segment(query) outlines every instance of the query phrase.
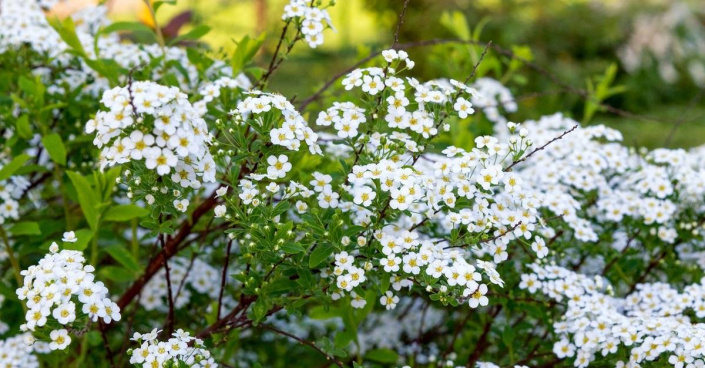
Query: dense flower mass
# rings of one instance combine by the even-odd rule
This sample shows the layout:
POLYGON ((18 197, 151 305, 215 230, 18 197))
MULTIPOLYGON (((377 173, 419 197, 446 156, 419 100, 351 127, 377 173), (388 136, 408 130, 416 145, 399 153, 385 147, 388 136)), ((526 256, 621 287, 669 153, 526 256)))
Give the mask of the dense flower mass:
MULTIPOLYGON (((21 326, 22 330, 34 331, 44 328, 53 329, 50 334, 51 343, 50 350, 64 350, 72 341, 66 329, 54 329, 54 325, 69 326, 80 325, 82 319, 88 318, 94 322, 100 319, 105 323, 121 320, 120 307, 108 298, 108 290, 102 282, 95 281, 93 273, 95 269, 92 265, 84 265, 85 259, 80 251, 64 250, 59 251, 59 247, 56 243, 52 243, 49 254, 39 261, 36 266, 32 266, 20 273, 24 276, 24 285, 16 291, 19 300, 26 300, 26 323, 21 326)), ((73 240, 73 232, 65 234, 65 241, 73 240)))
MULTIPOLYGON (((198 26, 174 39, 170 27, 157 24, 154 14, 172 2, 145 2, 152 24, 110 21, 107 6, 89 6, 60 20, 49 15, 57 0, 1 0, 0 5, 0 66, 10 69, 0 87, 7 97, 0 101, 0 262, 5 288, 0 288, 0 366, 16 368, 48 366, 229 367, 294 366, 412 367, 658 367, 695 368, 705 366, 705 148, 635 149, 620 131, 590 122, 593 113, 612 112, 603 102, 604 84, 576 94, 586 100, 582 120, 572 104, 564 112, 540 116, 523 106, 521 64, 543 70, 507 49, 475 42, 480 30, 472 30, 472 42, 404 43, 398 40, 409 1, 403 2, 392 46, 323 82, 301 75, 295 81, 310 98, 274 93, 269 81, 299 43, 321 46, 334 1, 289 0, 284 6, 279 40, 243 37, 227 53, 200 46, 198 26), (436 63, 419 59, 435 44, 447 59, 470 56, 456 67, 444 67, 454 78, 421 79, 436 63)), ((642 52, 656 52, 662 74, 672 74, 665 65, 686 62, 697 83, 697 63, 685 55, 697 55, 702 45, 698 36, 667 61, 676 22, 697 30, 690 15, 673 10, 655 24, 668 31, 649 44, 649 25, 637 20, 637 33, 625 50, 623 62, 636 71, 642 52)))
POLYGON ((44 353, 48 352, 48 344, 40 342, 34 341, 34 337, 28 333, 24 333, 0 341, 0 364, 4 367, 15 367, 40 368, 39 361, 34 353, 44 353))
POLYGON ((330 16, 326 9, 314 6, 315 1, 301 0, 291 0, 289 4, 285 6, 282 18, 285 20, 296 19, 300 24, 299 29, 305 40, 312 49, 324 43, 323 31, 327 28, 332 28, 332 24, 330 16))
POLYGON ((168 341, 159 341, 158 336, 162 331, 155 329, 150 332, 143 334, 137 332, 133 335, 132 340, 140 344, 140 347, 131 351, 130 363, 134 365, 146 368, 166 366, 166 364, 172 364, 179 367, 184 366, 198 368, 216 368, 218 365, 211 356, 209 352, 203 348, 203 341, 193 337, 187 332, 180 330, 176 331, 168 341))
POLYGON ((100 101, 110 111, 102 111, 86 124, 86 134, 97 133, 93 143, 101 149, 101 167, 116 165, 132 161, 143 161, 144 168, 155 171, 160 176, 170 175, 172 181, 186 188, 190 187, 199 188, 203 182, 215 182, 216 165, 209 151, 208 144, 212 141, 206 123, 188 101, 186 96, 174 87, 168 87, 149 82, 136 82, 124 87, 119 87, 106 91, 100 101))
POLYGON ((687 314, 690 309, 699 318, 705 317, 705 296, 703 282, 686 286, 682 294, 665 283, 637 284, 634 292, 622 298, 611 296, 612 287, 600 276, 590 277, 556 266, 535 264, 531 266, 533 273, 522 276, 522 287, 534 292, 539 291, 560 302, 566 299, 568 306, 564 319, 553 326, 561 338, 554 346, 553 352, 560 358, 575 358, 575 367, 587 367, 599 353, 603 356, 616 353, 621 346, 629 350, 628 359, 617 364, 627 367, 636 367, 659 358, 663 354, 673 366, 682 367, 686 364, 701 365, 705 356, 705 330, 702 324, 693 324, 687 314))

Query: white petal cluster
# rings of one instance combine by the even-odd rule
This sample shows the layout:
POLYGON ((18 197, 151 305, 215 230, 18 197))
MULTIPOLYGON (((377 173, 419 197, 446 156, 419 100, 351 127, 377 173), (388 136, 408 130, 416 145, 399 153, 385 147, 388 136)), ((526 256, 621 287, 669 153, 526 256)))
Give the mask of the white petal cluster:
MULTIPOLYGON (((651 232, 662 241, 672 244, 676 239, 678 226, 691 211, 702 214, 704 210, 700 204, 705 193, 705 171, 701 151, 688 152, 682 149, 659 149, 646 153, 635 152, 620 144, 622 137, 618 131, 602 126, 582 127, 552 143, 539 155, 533 156, 528 163, 519 165, 517 172, 525 186, 542 193, 541 198, 547 208, 567 222, 575 232, 575 238, 581 241, 593 242, 598 239, 597 232, 603 226, 620 222, 627 218, 636 220, 648 226, 651 232), (596 193, 597 197, 591 197, 588 193, 596 193)), ((560 114, 554 114, 535 121, 527 121, 521 125, 527 129, 527 136, 536 146, 545 144, 578 123, 560 114)))
POLYGON ((292 0, 285 7, 282 19, 286 20, 293 19, 300 21, 300 30, 303 35, 305 40, 312 49, 324 43, 323 31, 328 27, 332 28, 332 22, 329 13, 324 9, 320 9, 315 6, 308 6, 313 2, 306 0, 292 0))
POLYGON ((22 334, 0 340, 0 366, 11 368, 39 368, 40 365, 35 353, 40 352, 47 352, 41 342, 35 342, 33 336, 27 332, 22 334))
POLYGON ((173 333, 172 337, 166 341, 159 341, 158 336, 161 331, 155 329, 150 332, 145 334, 135 333, 131 340, 136 341, 141 347, 131 350, 130 364, 146 368, 161 367, 171 364, 181 367, 183 366, 197 368, 216 368, 218 365, 207 349, 206 351, 202 340, 193 337, 187 332, 180 329, 173 333))
POLYGON ((199 188, 203 182, 214 182, 216 170, 215 163, 209 151, 210 137, 206 123, 188 101, 187 96, 174 87, 167 87, 151 82, 135 82, 127 86, 114 88, 104 93, 101 102, 109 111, 99 111, 95 118, 86 124, 86 133, 97 133, 93 143, 101 149, 101 167, 110 166, 135 161, 143 161, 146 168, 155 171, 159 176, 171 175, 171 179, 183 187, 199 188))
POLYGON ((249 93, 250 95, 238 104, 237 109, 231 112, 231 114, 238 114, 241 119, 246 120, 249 118, 253 124, 263 125, 262 116, 266 114, 272 115, 276 110, 284 120, 281 125, 277 122, 274 127, 269 127, 269 135, 273 144, 285 147, 290 150, 298 151, 303 141, 309 146, 309 151, 313 154, 322 154, 319 145, 317 144, 318 136, 308 125, 306 121, 291 103, 283 96, 276 94, 266 93, 255 91, 249 93))
POLYGON ((666 283, 639 284, 634 292, 623 298, 610 296, 611 286, 600 276, 590 277, 556 266, 532 264, 533 273, 522 276, 523 282, 521 287, 533 292, 538 291, 557 301, 567 301, 567 309, 562 320, 554 324, 554 329, 561 339, 555 343, 553 351, 560 358, 574 358, 575 367, 588 367, 598 354, 604 356, 617 353, 621 349, 629 350, 628 361, 620 363, 627 367, 637 367, 658 359, 663 355, 668 356, 668 362, 675 367, 700 366, 705 363, 705 325, 691 323, 688 313, 692 311, 699 318, 705 317, 705 279, 699 283, 688 285, 681 294, 666 283))
MULTIPOLYGON (((13 176, 5 180, 0 180, 0 225, 5 223, 6 219, 10 219, 17 220, 19 217, 19 199, 23 197, 24 191, 29 187, 29 182, 24 178, 20 176, 13 176)), ((1 162, 0 164, 0 170, 4 166, 1 162)))
MULTIPOLYGON (((58 247, 55 242, 51 247, 51 252, 44 257, 38 263, 21 272, 24 277, 23 286, 16 290, 19 300, 26 300, 26 323, 21 326, 22 330, 34 331, 45 326, 53 326, 57 324, 69 327, 82 316, 86 316, 95 322, 101 319, 105 323, 121 320, 120 309, 108 296, 108 290, 101 281, 95 281, 93 272, 96 270, 90 265, 84 265, 85 259, 80 251, 66 250, 58 251, 58 247)), ((52 350, 63 349, 70 343, 71 339, 68 335, 66 329, 52 330, 52 350)))
POLYGON ((356 106, 352 103, 348 102, 342 103, 335 102, 334 105, 325 111, 320 112, 316 122, 317 125, 322 126, 328 126, 332 125, 337 132, 338 137, 343 138, 353 138, 358 136, 358 130, 359 126, 367 121, 365 114, 365 110, 356 106))

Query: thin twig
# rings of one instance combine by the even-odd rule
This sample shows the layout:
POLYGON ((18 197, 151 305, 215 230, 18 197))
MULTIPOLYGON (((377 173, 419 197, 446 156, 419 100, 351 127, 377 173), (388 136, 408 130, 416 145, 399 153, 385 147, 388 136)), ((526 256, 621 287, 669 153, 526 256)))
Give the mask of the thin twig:
POLYGON ((267 325, 261 325, 261 327, 272 331, 276 333, 290 338, 297 341, 302 344, 310 347, 317 351, 321 354, 325 356, 327 360, 333 361, 338 367, 344 367, 343 363, 334 357, 330 355, 317 346, 312 342, 305 340, 287 332, 283 331, 271 326, 267 325))
POLYGON ((227 271, 229 263, 232 243, 233 243, 233 239, 229 239, 226 250, 226 257, 224 262, 223 269, 221 277, 221 286, 219 294, 217 312, 217 316, 216 320, 220 319, 221 310, 222 304, 222 300, 227 277, 227 271))
POLYGON ((167 317, 166 326, 167 335, 171 335, 173 331, 174 325, 174 300, 172 291, 172 287, 170 273, 170 269, 167 258, 166 253, 166 247, 164 239, 164 234, 159 234, 158 238, 162 249, 162 252, 165 253, 164 258, 164 263, 167 285, 168 297, 168 301, 169 309, 167 317))
POLYGON ((510 172, 513 167, 519 163, 523 162, 531 156, 537 152, 545 149, 549 145, 554 142, 561 139, 566 135, 578 128, 578 124, 569 129, 565 131, 560 135, 552 139, 543 145, 537 148, 532 151, 527 155, 521 158, 514 161, 514 162, 504 169, 505 172, 510 172))
POLYGON ((406 0, 404 3, 402 10, 400 14, 399 19, 397 24, 393 42, 391 48, 393 49, 397 45, 399 38, 401 27, 403 23, 410 0, 406 0))

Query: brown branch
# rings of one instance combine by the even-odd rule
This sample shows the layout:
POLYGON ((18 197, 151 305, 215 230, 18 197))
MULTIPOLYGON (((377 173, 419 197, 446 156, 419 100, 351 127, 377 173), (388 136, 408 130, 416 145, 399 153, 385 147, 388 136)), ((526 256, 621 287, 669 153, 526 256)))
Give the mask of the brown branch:
MULTIPOLYGON (((164 263, 165 273, 167 284, 168 307, 169 307, 167 318, 165 325, 166 332, 169 336, 172 334, 174 326, 174 300, 171 281, 170 273, 170 269, 168 264, 168 260, 165 255, 164 263)), ((159 234, 158 238, 162 249, 162 253, 166 252, 166 250, 164 238, 164 234, 159 234)))
POLYGON ((233 238, 228 241, 226 252, 226 257, 224 262, 223 269, 221 277, 221 285, 218 299, 217 316, 216 320, 219 320, 221 311, 223 294, 226 283, 227 273, 230 257, 231 247, 233 242, 233 238))
POLYGON ((653 269, 657 266, 660 261, 666 257, 668 253, 667 249, 664 249, 659 256, 652 258, 647 267, 644 271, 631 286, 627 294, 628 295, 632 293, 636 290, 637 285, 643 282, 653 269))
POLYGON ((210 211, 217 203, 214 192, 210 197, 203 202, 194 210, 191 221, 185 221, 175 236, 171 237, 165 242, 164 251, 159 253, 152 258, 146 268, 142 276, 132 284, 120 298, 117 303, 122 310, 138 295, 144 286, 161 268, 166 260, 175 255, 179 245, 182 242, 187 238, 193 228, 200 218, 210 211))
POLYGON ((394 39, 391 48, 393 49, 397 45, 402 24, 403 24, 404 19, 410 0, 406 0, 403 5, 402 11, 401 11, 394 36, 394 39))
POLYGON ((480 357, 484 351, 489 345, 487 342, 487 338, 491 329, 492 324, 495 320, 495 317, 499 314, 502 309, 501 305, 494 307, 495 311, 490 315, 489 321, 485 323, 482 334, 480 336, 475 348, 469 357, 465 367, 473 367, 480 357))

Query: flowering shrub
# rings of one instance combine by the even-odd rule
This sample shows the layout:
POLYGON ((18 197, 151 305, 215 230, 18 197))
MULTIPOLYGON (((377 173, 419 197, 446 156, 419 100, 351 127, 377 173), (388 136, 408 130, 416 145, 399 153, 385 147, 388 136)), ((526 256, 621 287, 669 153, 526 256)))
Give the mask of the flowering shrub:
POLYGON ((266 70, 252 66, 264 39, 243 38, 229 60, 218 60, 190 39, 189 47, 169 46, 157 31, 151 45, 122 41, 117 32, 143 30, 143 24, 109 22, 104 6, 91 7, 60 21, 45 14, 53 2, 6 0, 0 2, 0 59, 13 75, 0 85, 9 97, 0 101, 3 149, 0 153, 0 228, 6 284, 0 291, 0 364, 12 367, 67 366, 215 367, 300 366, 509 366, 654 366, 697 367, 705 364, 705 313, 703 232, 705 220, 705 150, 657 149, 650 152, 626 147, 620 132, 600 125, 584 126, 562 112, 515 124, 510 117, 520 106, 500 74, 517 69, 485 47, 462 78, 416 79, 412 51, 405 51, 395 33, 393 46, 344 73, 303 102, 268 91, 268 81, 299 42, 316 48, 332 26, 328 11, 333 2, 292 0, 283 11, 283 31, 266 70), (470 141, 453 139, 459 128, 477 126, 470 141), (479 67, 483 60, 496 64, 495 77, 479 67), (338 91, 330 96, 323 94, 331 85, 338 91))

